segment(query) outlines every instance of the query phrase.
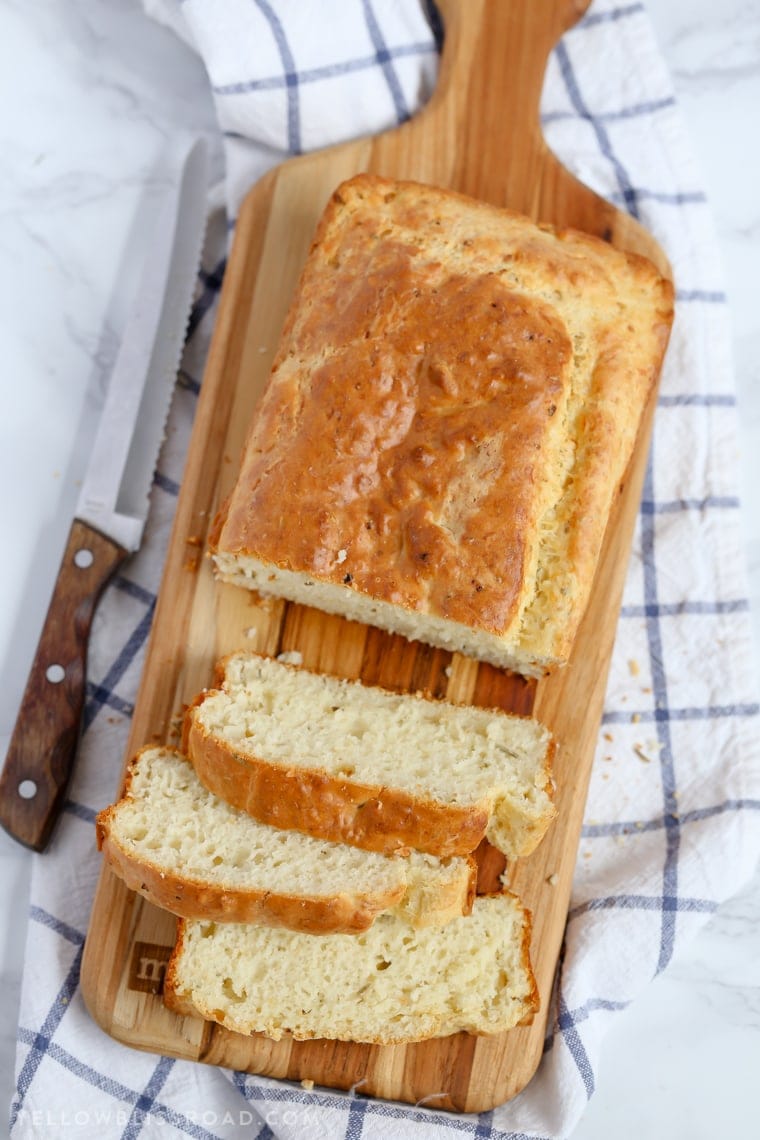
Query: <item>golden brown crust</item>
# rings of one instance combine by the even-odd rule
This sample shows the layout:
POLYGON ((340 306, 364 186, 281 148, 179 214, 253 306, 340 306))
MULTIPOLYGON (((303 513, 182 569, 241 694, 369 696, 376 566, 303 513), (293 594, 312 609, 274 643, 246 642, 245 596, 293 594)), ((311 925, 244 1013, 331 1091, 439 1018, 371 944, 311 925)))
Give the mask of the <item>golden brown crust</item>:
MULTIPOLYGON (((235 683, 229 679, 230 666, 240 657, 276 661, 270 654, 237 651, 220 658, 214 666, 214 682, 219 688, 202 690, 187 707, 182 728, 182 748, 206 789, 261 821, 283 829, 295 829, 315 837, 389 854, 408 847, 443 858, 474 853, 493 820, 493 804, 489 798, 462 806, 417 796, 397 788, 342 779, 323 769, 283 764, 256 757, 250 751, 236 750, 233 745, 205 730, 201 720, 203 703, 219 691, 234 691, 235 683)), ((552 770, 558 742, 549 736, 543 758, 544 793, 550 801, 543 813, 529 819, 521 806, 511 811, 505 802, 498 812, 502 837, 513 857, 528 855, 538 846, 556 815, 552 770)), ((458 704, 418 692, 406 694, 409 699, 432 704, 458 704)), ((279 660, 276 667, 296 673, 303 667, 279 660)), ((349 681, 369 690, 387 691, 381 686, 349 681)), ((502 708, 478 706, 500 717, 505 715, 502 708)))
MULTIPOLYGON (((260 890, 218 887, 191 876, 166 873, 143 859, 137 858, 112 838, 105 823, 99 834, 100 848, 113 871, 123 880, 128 888, 139 893, 154 905, 179 917, 220 922, 251 923, 318 935, 332 933, 357 934, 369 928, 379 914, 396 907, 404 898, 405 888, 401 884, 397 889, 365 895, 344 893, 327 897, 307 897, 260 890)), ((436 925, 443 925, 457 917, 471 913, 476 891, 476 866, 472 860, 464 894, 461 883, 453 880, 445 885, 436 902, 436 925)))
POLYGON ((251 923, 271 927, 279 927, 310 934, 342 933, 353 934, 369 929, 378 914, 395 906, 404 895, 403 884, 393 891, 365 896, 346 893, 325 898, 291 895, 262 890, 218 887, 191 876, 164 872, 148 861, 134 857, 106 832, 102 841, 103 854, 115 872, 131 890, 135 890, 155 905, 180 917, 220 922, 251 923))
MULTIPOLYGON (((547 304, 516 295, 492 274, 443 276, 431 265, 420 266, 412 245, 390 240, 373 245, 374 220, 370 212, 346 233, 330 237, 330 216, 323 227, 320 265, 339 258, 341 271, 331 282, 318 273, 302 282, 298 316, 273 367, 273 380, 260 406, 244 472, 245 495, 232 495, 222 539, 225 548, 253 552, 261 559, 301 570, 381 599, 498 633, 508 627, 516 615, 526 562, 525 520, 534 516, 537 485, 532 472, 548 442, 548 431, 565 387, 572 348, 566 330, 547 304), (307 380, 289 366, 290 358, 318 362, 307 380), (340 548, 349 551, 350 567, 335 560, 340 548), (296 503, 300 525, 294 526, 291 511, 296 503), (288 508, 283 510, 283 486, 288 486, 288 508)), ((412 206, 396 222, 413 225, 412 206)), ((335 196, 332 218, 340 211, 341 197, 335 196)))
POLYGON ((205 731, 194 708, 186 718, 185 732, 186 750, 202 783, 207 789, 260 821, 279 828, 298 830, 320 838, 390 855, 410 847, 442 858, 473 853, 484 836, 490 817, 489 805, 452 806, 411 796, 400 790, 337 779, 322 769, 290 768, 237 752, 230 744, 205 731))
POLYGON ((199 1011, 188 998, 181 994, 178 979, 178 964, 184 948, 185 934, 185 920, 179 919, 177 923, 175 942, 164 976, 162 991, 163 1000, 168 1009, 180 1016, 199 1017, 199 1011))
MULTIPOLYGON (((112 833, 120 803, 132 797, 131 785, 140 757, 155 746, 149 745, 139 750, 127 768, 121 799, 104 809, 96 816, 96 841, 109 865, 131 890, 138 892, 155 905, 179 917, 220 922, 250 923, 314 934, 339 933, 358 933, 369 928, 378 914, 396 907, 404 899, 407 888, 402 882, 394 889, 367 894, 343 892, 330 896, 307 896, 237 886, 226 888, 184 872, 180 874, 166 871, 154 862, 124 847, 112 833)), ((469 876, 464 886, 459 878, 443 884, 436 899, 435 924, 440 925, 471 912, 476 891, 477 867, 474 859, 469 858, 469 876)), ((181 757, 179 750, 164 748, 181 757)))
POLYGON ((672 318, 672 288, 647 260, 573 231, 558 232, 453 192, 361 174, 338 189, 323 216, 283 333, 270 381, 251 428, 236 488, 218 515, 212 546, 221 554, 248 557, 381 602, 509 641, 514 654, 542 662, 564 661, 586 603, 615 487, 626 466, 642 409, 658 374, 672 318), (558 494, 563 497, 561 523, 569 534, 563 556, 570 569, 573 595, 553 626, 551 608, 537 596, 541 532, 558 494), (546 609, 551 635, 540 645, 520 629, 530 606, 546 609), (563 468, 566 437, 576 455, 571 478, 563 468), (584 407, 572 406, 577 387, 584 407))
POLYGON ((462 915, 467 916, 472 915, 473 906, 477 895, 478 873, 478 864, 474 854, 467 856, 470 869, 470 873, 466 897, 462 909, 462 915))
MULTIPOLYGON (((533 930, 533 916, 531 911, 523 906, 524 918, 524 923, 522 935, 521 958, 524 969, 531 982, 531 993, 525 1000, 530 1005, 530 1009, 517 1025, 524 1026, 532 1024, 534 1018, 540 1009, 540 995, 532 966, 531 951, 531 946, 533 930)), ((520 901, 517 895, 505 889, 504 893, 520 901)))
MULTIPOLYGON (((378 914, 397 905, 404 895, 403 884, 395 890, 366 895, 342 893, 328 898, 308 897, 237 887, 226 889, 187 874, 167 873, 154 863, 126 849, 110 833, 119 805, 119 801, 100 812, 96 818, 96 838, 98 847, 113 870, 131 890, 135 890, 155 905, 180 917, 223 922, 252 923, 310 933, 356 933, 368 929, 378 914)), ((141 755, 153 746, 146 746, 137 753, 127 770, 121 800, 131 798, 131 787, 134 771, 141 755)), ((464 913, 463 906, 471 905, 469 887, 463 901, 459 892, 453 891, 446 908, 454 915, 464 913), (460 901, 458 910, 455 896, 458 892, 460 901)))

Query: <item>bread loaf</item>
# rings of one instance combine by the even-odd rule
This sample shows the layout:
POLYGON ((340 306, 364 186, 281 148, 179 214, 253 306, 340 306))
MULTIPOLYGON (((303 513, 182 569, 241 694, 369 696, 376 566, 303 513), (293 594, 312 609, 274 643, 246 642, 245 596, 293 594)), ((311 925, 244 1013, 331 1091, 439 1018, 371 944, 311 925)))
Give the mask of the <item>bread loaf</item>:
POLYGON ((430 856, 412 852, 408 857, 389 857, 272 828, 229 806, 204 789, 189 762, 176 750, 150 746, 139 753, 130 766, 122 798, 97 816, 97 840, 113 870, 128 884, 158 906, 180 916, 218 921, 279 926, 314 934, 330 932, 351 933, 367 929, 380 912, 390 910, 402 915, 412 926, 439 925, 470 911, 475 889, 475 860, 459 857, 444 863, 430 856))
POLYGON ((553 747, 549 733, 533 719, 385 690, 314 673, 257 654, 240 652, 225 659, 222 687, 205 693, 186 715, 184 748, 205 787, 265 823, 389 854, 407 847, 443 857, 472 853, 484 837, 511 858, 531 852, 542 838, 554 815, 550 766, 553 747))
POLYGON ((472 914, 437 929, 416 930, 396 915, 381 915, 367 932, 352 936, 337 934, 318 938, 256 926, 222 925, 201 921, 182 921, 165 980, 164 997, 168 1007, 179 1013, 200 1016, 240 1033, 262 1033, 278 1041, 286 1032, 300 1040, 323 1038, 386 1044, 416 1041, 466 1031, 473 1034, 496 1034, 531 1020, 539 1002, 529 959, 530 916, 512 895, 503 894, 476 898, 472 914))
POLYGON ((590 592, 607 519, 631 454, 643 408, 657 379, 672 320, 673 288, 649 261, 577 232, 559 232, 518 215, 445 190, 361 174, 339 187, 325 211, 289 313, 266 392, 256 411, 234 489, 218 515, 212 540, 216 569, 225 581, 286 598, 535 676, 566 662, 590 592))

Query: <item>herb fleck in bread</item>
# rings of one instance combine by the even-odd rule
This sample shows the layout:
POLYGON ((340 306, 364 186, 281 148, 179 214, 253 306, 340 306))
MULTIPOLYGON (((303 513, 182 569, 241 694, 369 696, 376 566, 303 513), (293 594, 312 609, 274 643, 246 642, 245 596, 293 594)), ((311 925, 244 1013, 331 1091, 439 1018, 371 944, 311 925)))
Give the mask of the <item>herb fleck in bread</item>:
POLYGON ((381 911, 394 910, 415 926, 439 925, 470 911, 475 889, 475 860, 460 857, 445 863, 424 854, 390 857, 273 828, 258 822, 215 797, 202 786, 189 762, 176 750, 150 746, 139 753, 130 766, 122 799, 97 816, 97 840, 112 868, 127 884, 157 905, 179 916, 216 921, 280 926, 312 934, 361 932, 369 927, 381 911))
POLYGON ((415 930, 396 915, 381 915, 367 932, 353 936, 327 935, 319 938, 259 927, 183 921, 166 975, 164 997, 168 1006, 179 1013, 215 1021, 234 1031, 247 1034, 260 1032, 278 1041, 286 1032, 300 1040, 323 1038, 386 1044, 416 1041, 463 1031, 488 1036, 531 1021, 539 1001, 529 958, 530 916, 511 894, 477 897, 471 914, 439 929, 415 930))
POLYGON ((235 487, 217 519, 212 542, 218 574, 227 581, 338 614, 535 676, 566 662, 588 598, 610 509, 631 454, 642 412, 659 372, 673 316, 673 288, 649 261, 577 232, 561 232, 450 191, 362 174, 339 187, 323 215, 287 320, 267 390, 256 410, 235 487))
POLYGON ((388 691, 311 672, 257 654, 240 652, 225 658, 222 688, 204 693, 186 715, 184 748, 204 785, 227 802, 276 827, 299 829, 311 835, 387 853, 410 847, 441 857, 468 854, 485 838, 509 857, 528 854, 541 840, 554 815, 550 766, 554 747, 547 729, 531 718, 388 691))

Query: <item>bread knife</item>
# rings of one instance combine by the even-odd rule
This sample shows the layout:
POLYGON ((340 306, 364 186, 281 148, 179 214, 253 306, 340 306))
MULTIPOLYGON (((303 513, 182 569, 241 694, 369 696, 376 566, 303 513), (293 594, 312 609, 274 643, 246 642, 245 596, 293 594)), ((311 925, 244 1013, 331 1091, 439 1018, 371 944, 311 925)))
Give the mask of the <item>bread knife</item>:
POLYGON ((145 235, 147 256, 141 268, 136 293, 112 371, 89 462, 53 592, 0 777, 0 823, 13 838, 37 851, 44 851, 62 809, 79 742, 86 687, 87 649, 92 618, 103 588, 123 561, 140 547, 149 506, 149 496, 185 338, 199 266, 207 212, 208 157, 203 139, 183 147, 170 186, 145 235))

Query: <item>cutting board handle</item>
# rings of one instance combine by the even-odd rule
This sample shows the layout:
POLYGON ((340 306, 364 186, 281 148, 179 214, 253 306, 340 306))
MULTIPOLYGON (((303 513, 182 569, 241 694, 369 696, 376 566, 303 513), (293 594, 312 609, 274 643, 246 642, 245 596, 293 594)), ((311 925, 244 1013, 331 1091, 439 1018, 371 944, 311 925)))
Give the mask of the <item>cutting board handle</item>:
POLYGON ((457 113, 467 119, 475 137, 484 132, 490 145, 519 136, 527 129, 539 128, 539 106, 548 56, 562 35, 579 20, 589 6, 590 0, 437 0, 445 31, 444 47, 435 99, 457 104, 457 113))
MULTIPOLYGON (((407 126, 412 146, 429 147, 432 135, 437 149, 445 151, 450 140, 451 166, 441 172, 441 180, 469 194, 540 217, 549 215, 549 202, 554 222, 559 221, 553 182, 560 163, 547 150, 540 125, 540 103, 548 57, 565 31, 574 25, 587 10, 590 0, 437 0, 446 33, 437 87, 425 110, 407 126)), ((563 169, 560 179, 571 178, 563 169)))

